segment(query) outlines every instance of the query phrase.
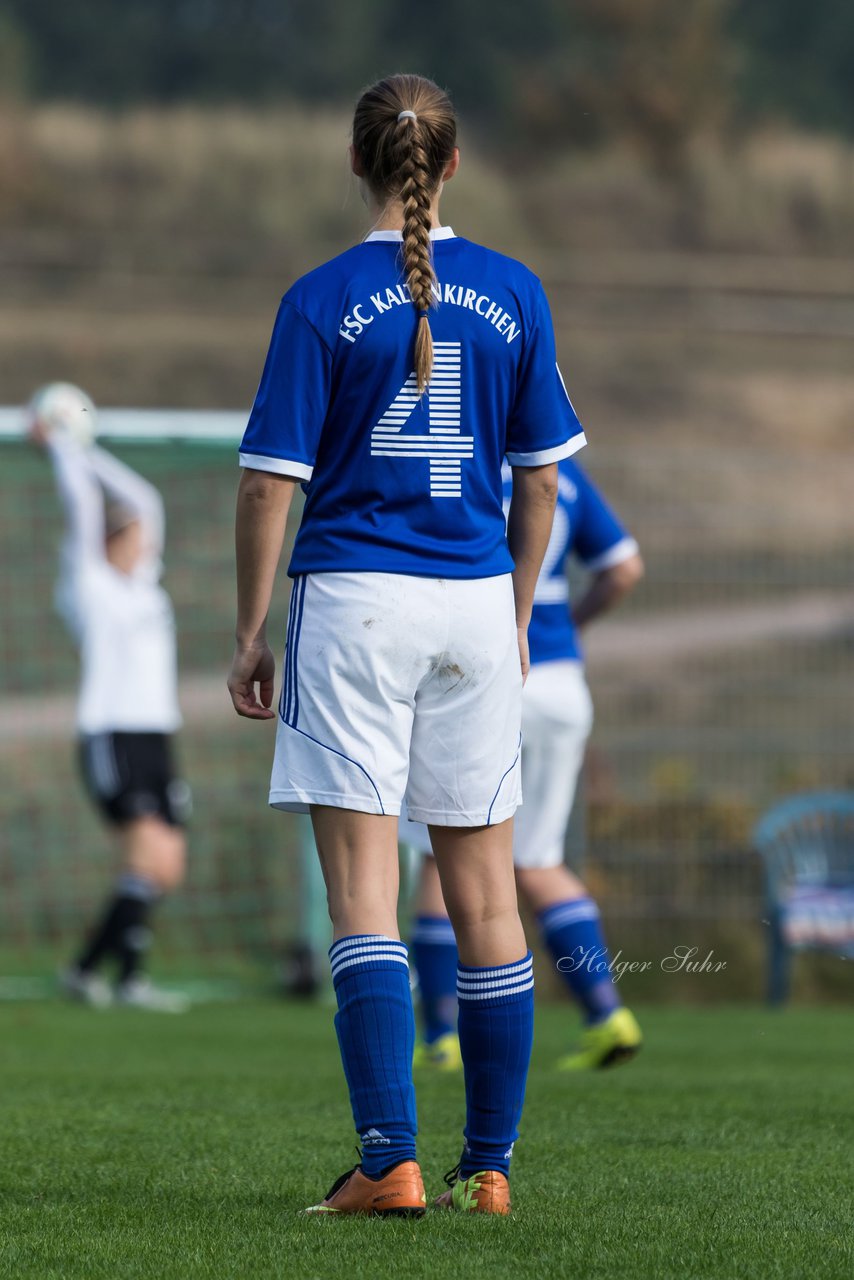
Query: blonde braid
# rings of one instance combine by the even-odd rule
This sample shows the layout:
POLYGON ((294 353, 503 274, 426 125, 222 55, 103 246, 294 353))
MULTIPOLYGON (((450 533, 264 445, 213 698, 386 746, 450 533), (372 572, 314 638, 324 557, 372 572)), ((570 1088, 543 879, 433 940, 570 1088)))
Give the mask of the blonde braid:
POLYGON ((371 190, 383 199, 401 199, 404 217, 402 255, 409 292, 418 315, 415 344, 415 366, 419 395, 427 388, 433 368, 433 343, 428 314, 435 301, 433 289, 436 283, 430 241, 431 201, 454 154, 456 143, 456 120, 447 94, 431 81, 415 75, 395 75, 380 81, 364 91, 355 109, 353 127, 353 145, 371 190))
POLYGON ((431 183, 427 157, 420 140, 418 122, 406 117, 398 123, 395 143, 402 153, 399 171, 402 179, 400 193, 404 215, 403 238, 403 261, 410 295, 419 315, 415 343, 415 370, 419 395, 423 393, 429 382, 433 366, 433 343, 429 320, 429 311, 433 303, 432 287, 435 282, 430 239, 431 217, 431 183))

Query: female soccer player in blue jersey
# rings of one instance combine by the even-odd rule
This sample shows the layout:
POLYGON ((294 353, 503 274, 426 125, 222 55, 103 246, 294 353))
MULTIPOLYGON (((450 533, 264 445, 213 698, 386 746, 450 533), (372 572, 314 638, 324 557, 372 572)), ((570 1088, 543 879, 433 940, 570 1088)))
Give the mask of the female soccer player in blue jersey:
MULTIPOLYGON (((580 880, 564 865, 564 841, 587 739, 592 725, 592 705, 584 673, 578 630, 616 604, 639 580, 644 570, 637 545, 577 462, 569 457, 559 462, 558 497, 550 541, 536 589, 529 633, 531 669, 523 697, 522 777, 525 801, 517 816, 514 834, 514 858, 518 891, 538 921, 543 941, 569 989, 586 1014, 579 1050, 560 1059, 558 1068, 573 1071, 607 1066, 631 1057, 641 1045, 641 1033, 631 1012, 622 1005, 611 974, 597 907, 580 880), (566 569, 568 557, 575 557, 591 576, 584 594, 571 609, 566 569)), ((448 1071, 460 1066, 455 982, 456 944, 424 826, 402 822, 400 838, 425 854, 411 945, 422 998, 424 1037, 417 1050, 416 1062, 448 1071)), ((505 470, 506 499, 510 500, 510 469, 505 470)))
POLYGON ((454 114, 445 93, 419 76, 394 76, 365 91, 355 110, 351 158, 374 223, 365 241, 300 279, 282 300, 255 404, 242 443, 236 532, 238 605, 237 642, 229 685, 237 713, 278 724, 269 801, 281 810, 311 812, 335 934, 330 956, 338 1007, 336 1029, 363 1157, 313 1209, 319 1213, 422 1213, 426 1200, 415 1148, 414 1025, 406 949, 397 932, 397 827, 403 798, 413 818, 429 824, 442 886, 459 943, 460 1038, 466 1086, 465 1146, 454 1183, 438 1202, 461 1211, 509 1212, 508 1170, 522 1107, 532 1036, 533 976, 517 908, 512 859, 512 816, 518 804, 521 697, 534 586, 549 539, 557 488, 556 465, 585 442, 557 369, 551 315, 540 283, 524 266, 459 237, 439 222, 439 196, 459 165, 454 114), (274 660, 264 631, 288 510, 297 481, 305 485, 305 507, 289 570, 293 584, 280 700, 273 712, 274 660), (513 470, 513 493, 505 529, 501 469, 505 457, 513 470))

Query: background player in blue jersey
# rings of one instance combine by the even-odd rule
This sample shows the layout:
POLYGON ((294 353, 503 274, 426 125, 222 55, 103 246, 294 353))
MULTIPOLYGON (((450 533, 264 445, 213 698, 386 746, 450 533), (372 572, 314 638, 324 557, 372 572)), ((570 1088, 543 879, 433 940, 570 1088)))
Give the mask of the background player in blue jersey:
MULTIPOLYGON (((559 462, 559 489, 551 537, 535 592, 529 636, 532 667, 524 692, 522 765, 524 801, 515 822, 514 858, 518 891, 537 919, 543 939, 565 981, 587 1015, 580 1048, 559 1061, 559 1068, 573 1070, 601 1067, 631 1056, 640 1047, 641 1033, 633 1016, 622 1004, 608 970, 609 960, 595 903, 564 863, 564 842, 585 747, 592 723, 592 704, 585 679, 578 630, 612 606, 636 584, 644 571, 637 544, 574 459, 559 462), (572 555, 593 575, 582 598, 571 609, 566 567, 572 555)), ((411 946, 420 985, 425 1026, 415 1061, 450 1071, 460 1063, 456 1028, 457 1006, 454 979, 456 948, 433 858, 427 855, 424 864, 411 946)), ((401 838, 427 853, 425 828, 402 822, 401 838)), ((510 475, 505 473, 508 497, 510 475)))
POLYGON ((330 956, 338 1006, 336 1029, 362 1152, 360 1165, 343 1175, 313 1212, 421 1214, 426 1200, 416 1156, 412 1058, 415 1034, 406 949, 397 932, 398 818, 404 798, 411 816, 430 825, 438 872, 459 945, 459 1032, 466 1087, 465 1147, 453 1186, 438 1203, 462 1211, 509 1213, 508 1171, 524 1096, 533 1025, 533 975, 517 907, 512 858, 512 816, 518 804, 521 698, 534 589, 550 534, 557 489, 557 464, 585 442, 557 368, 551 319, 541 284, 524 266, 459 237, 439 223, 438 199, 459 165, 454 114, 445 93, 420 77, 396 76, 365 91, 355 110, 351 155, 374 225, 366 240, 298 281, 284 296, 244 441, 237 518, 238 640, 228 685, 238 714, 277 722, 270 803, 287 811, 310 811, 326 884, 334 937, 330 956), (280 700, 273 712, 274 662, 264 628, 295 482, 304 481, 305 506, 289 570, 294 580, 280 700), (505 527, 501 471, 505 458, 512 468, 512 497, 505 527))

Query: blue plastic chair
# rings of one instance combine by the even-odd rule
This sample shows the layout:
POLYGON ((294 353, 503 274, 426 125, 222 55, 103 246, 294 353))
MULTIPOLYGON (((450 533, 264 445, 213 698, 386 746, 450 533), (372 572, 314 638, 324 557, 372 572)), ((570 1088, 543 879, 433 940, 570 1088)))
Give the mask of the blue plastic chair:
POLYGON ((854 793, 811 793, 792 797, 772 807, 756 825, 753 843, 764 860, 769 927, 768 1001, 776 1006, 785 1002, 789 993, 793 951, 808 949, 829 951, 854 959, 854 793))

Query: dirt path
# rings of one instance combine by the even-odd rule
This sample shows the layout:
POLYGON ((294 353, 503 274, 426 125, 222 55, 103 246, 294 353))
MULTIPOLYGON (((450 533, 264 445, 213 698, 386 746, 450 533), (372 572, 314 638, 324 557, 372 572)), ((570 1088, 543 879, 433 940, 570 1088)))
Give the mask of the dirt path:
MULTIPOLYGON (((650 670, 684 659, 788 641, 807 640, 854 632, 854 593, 806 592, 786 601, 734 607, 657 612, 654 616, 616 617, 597 626, 589 647, 588 662, 593 673, 632 668, 650 670)), ((0 709, 0 749, 13 750, 17 745, 70 737, 74 730, 74 697, 70 694, 8 697, 0 709)), ((183 715, 188 726, 228 725, 233 715, 225 684, 225 672, 189 674, 182 679, 180 692, 183 715)))
POLYGON ((686 657, 712 656, 717 653, 779 642, 816 639, 854 631, 854 592, 813 592, 800 594, 784 601, 766 602, 736 607, 661 611, 652 616, 618 617, 598 624, 588 645, 588 664, 592 671, 609 670, 628 664, 650 666, 673 662, 686 657))

